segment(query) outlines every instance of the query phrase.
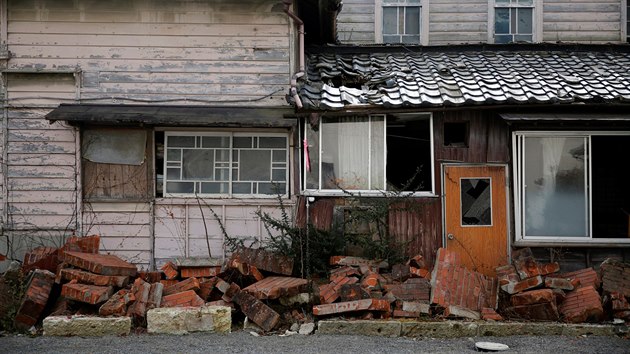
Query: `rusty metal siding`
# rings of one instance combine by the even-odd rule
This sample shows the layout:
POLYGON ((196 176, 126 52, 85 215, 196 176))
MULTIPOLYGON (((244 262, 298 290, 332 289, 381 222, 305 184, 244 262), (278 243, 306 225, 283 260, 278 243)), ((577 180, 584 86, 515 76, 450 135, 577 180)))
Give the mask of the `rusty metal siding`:
POLYGON ((420 254, 424 257, 429 265, 433 264, 437 250, 442 246, 442 229, 441 204, 439 198, 422 198, 408 202, 416 204, 407 210, 400 210, 400 208, 394 208, 389 214, 389 226, 391 235, 394 236, 394 243, 400 245, 406 245, 406 255, 409 256, 420 254))
MULTIPOLYGON (((332 198, 322 198, 317 200, 309 205, 309 222, 317 229, 328 231, 331 229, 333 222, 334 209, 336 204, 336 199, 332 198)), ((304 196, 299 196, 297 204, 296 224, 300 227, 305 227, 306 223, 306 201, 304 196)))

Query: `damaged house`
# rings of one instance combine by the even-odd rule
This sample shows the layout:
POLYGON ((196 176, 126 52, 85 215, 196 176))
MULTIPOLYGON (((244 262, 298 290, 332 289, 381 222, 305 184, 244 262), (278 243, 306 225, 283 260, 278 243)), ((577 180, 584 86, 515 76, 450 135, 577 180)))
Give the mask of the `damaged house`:
POLYGON ((506 0, 453 2, 445 0, 258 0, 97 1, 85 0, 0 1, 0 66, 3 78, 1 234, 0 253, 19 260, 24 251, 39 245, 61 245, 68 235, 100 234, 102 252, 115 254, 146 269, 155 269, 173 257, 225 256, 225 234, 250 242, 265 239, 267 232, 256 211, 280 216, 279 195, 285 206, 296 208, 296 217, 325 230, 350 211, 345 202, 349 194, 378 198, 402 189, 418 207, 411 211, 391 211, 387 223, 408 256, 422 254, 430 265, 441 246, 459 253, 465 266, 488 275, 509 262, 512 250, 529 246, 540 262, 559 262, 565 271, 588 267, 610 257, 628 261, 630 190, 624 152, 630 151, 630 48, 628 44, 628 4, 626 0, 575 2, 552 0, 506 0))

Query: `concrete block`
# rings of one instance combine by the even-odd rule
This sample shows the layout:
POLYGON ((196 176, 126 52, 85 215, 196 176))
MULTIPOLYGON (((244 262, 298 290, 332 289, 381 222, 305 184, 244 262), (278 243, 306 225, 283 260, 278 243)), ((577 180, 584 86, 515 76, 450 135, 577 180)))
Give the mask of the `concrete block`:
POLYGON ((77 315, 73 316, 52 316, 48 317, 43 320, 44 336, 103 336, 112 335, 114 336, 129 335, 131 330, 131 318, 127 317, 95 317, 77 315))
POLYGON ((230 333, 231 329, 231 308, 223 306, 203 306, 196 308, 160 308, 152 309, 147 312, 147 329, 148 333, 170 334, 175 334, 179 335, 194 332, 230 333))
POLYGON ((389 321, 367 320, 341 321, 343 320, 325 320, 318 322, 318 334, 356 335, 395 337, 400 336, 402 326, 400 321, 389 321))
POLYGON ((477 335, 478 323, 453 321, 443 322, 420 322, 412 321, 410 322, 402 322, 401 335, 409 337, 449 338, 472 337, 477 335))

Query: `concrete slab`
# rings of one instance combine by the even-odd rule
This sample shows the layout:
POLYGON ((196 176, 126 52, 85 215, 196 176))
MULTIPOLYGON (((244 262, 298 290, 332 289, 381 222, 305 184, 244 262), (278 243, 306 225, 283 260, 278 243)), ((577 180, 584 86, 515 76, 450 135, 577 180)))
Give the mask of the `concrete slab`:
POLYGON ((317 333, 320 334, 356 335, 377 336, 396 337, 401 335, 401 321, 360 320, 348 321, 333 320, 318 321, 317 328, 318 328, 317 333))
POLYGON ((478 328, 478 324, 474 322, 446 321, 447 322, 419 322, 413 321, 411 322, 402 322, 401 336, 410 337, 448 338, 473 337, 477 335, 478 328))

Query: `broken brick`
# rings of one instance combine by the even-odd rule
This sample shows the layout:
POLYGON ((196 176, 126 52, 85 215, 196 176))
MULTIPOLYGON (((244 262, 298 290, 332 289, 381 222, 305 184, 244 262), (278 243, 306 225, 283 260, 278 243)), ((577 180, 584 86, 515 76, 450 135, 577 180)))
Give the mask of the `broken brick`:
POLYGON ((198 279, 194 278, 189 278, 179 282, 175 284, 164 288, 163 295, 169 295, 174 294, 180 292, 191 290, 197 291, 201 288, 198 279))
POLYGON ((159 281, 165 288, 168 287, 172 286, 178 283, 180 281, 176 279, 163 279, 159 281))
POLYGON ((431 274, 428 270, 421 268, 410 267, 409 269, 411 277, 419 277, 431 280, 431 274))
POLYGON ((401 307, 403 311, 410 312, 414 312, 420 314, 429 314, 430 312, 430 305, 427 303, 415 301, 402 301, 402 305, 401 307))
POLYGON ((369 293, 359 284, 343 284, 340 288, 338 292, 339 296, 341 302, 345 302, 358 300, 363 299, 367 299, 371 297, 369 293))
POLYGON ((422 278, 411 278, 401 284, 396 284, 388 285, 384 288, 395 296, 396 300, 397 299, 408 301, 424 301, 428 302, 430 300, 431 288, 430 282, 426 279, 422 278))
POLYGON ((199 297, 193 290, 189 290, 184 292, 176 293, 171 295, 163 296, 161 303, 161 307, 199 307, 205 304, 204 300, 199 297))
POLYGON ((566 273, 548 275, 547 278, 552 278, 550 277, 559 278, 563 278, 567 279, 578 280, 580 284, 574 284, 575 287, 589 286, 593 286, 595 289, 599 289, 601 283, 598 275, 593 268, 588 268, 566 273))
POLYGON ((616 292, 620 293, 630 298, 630 263, 625 263, 611 259, 608 259, 601 263, 600 269, 602 285, 602 289, 607 293, 616 292))
POLYGON ((26 286, 26 290, 14 320, 15 327, 24 330, 26 330, 37 323, 42 314, 50 296, 55 277, 53 273, 47 270, 34 270, 31 274, 26 286))
POLYGON ((506 285, 512 283, 516 283, 520 281, 520 278, 517 273, 516 269, 513 265, 509 264, 509 265, 500 266, 495 269, 496 275, 500 286, 506 285))
POLYGON ((467 318, 477 320, 481 318, 481 314, 480 311, 473 310, 469 308, 464 307, 455 305, 450 305, 444 309, 443 316, 451 318, 467 318))
POLYGON ((76 269, 61 269, 60 275, 63 280, 69 281, 75 279, 81 283, 90 284, 100 286, 112 286, 120 288, 124 287, 128 284, 129 280, 129 276, 115 276, 101 275, 88 272, 76 269))
POLYGON ((369 291, 381 289, 380 280, 379 274, 375 272, 369 271, 368 271, 361 280, 361 286, 369 291))
POLYGON ((148 298, 146 307, 147 311, 154 308, 158 308, 161 306, 161 302, 163 294, 164 285, 158 282, 151 284, 148 298))
POLYGON ((390 303, 388 300, 380 299, 364 299, 355 301, 326 304, 321 304, 313 307, 313 315, 318 316, 358 311, 373 311, 390 312, 390 303))
POLYGON ((57 248, 47 247, 38 247, 30 251, 25 254, 22 269, 23 273, 28 273, 30 270, 37 269, 47 270, 51 272, 55 273, 60 262, 59 257, 59 251, 57 248))
POLYGON ((534 257, 530 248, 521 248, 523 249, 514 250, 512 253, 512 262, 521 280, 524 280, 530 278, 535 277, 540 275, 540 270, 538 265, 534 257))
POLYGON ((330 265, 345 266, 367 267, 366 270, 375 270, 375 268, 383 268, 387 267, 386 262, 378 262, 373 260, 369 260, 364 258, 351 256, 330 256, 330 265))
POLYGON ((176 265, 175 264, 171 262, 166 262, 160 269, 164 272, 166 280, 171 280, 176 279, 179 275, 178 269, 176 265))
POLYGON ((348 266, 343 266, 345 267, 338 268, 330 271, 330 274, 329 279, 334 282, 338 279, 348 277, 354 276, 359 277, 361 274, 356 268, 348 266))
POLYGON ((128 290, 124 289, 117 292, 110 297, 99 309, 99 316, 122 316, 126 315, 127 311, 127 307, 131 302, 135 301, 135 297, 133 293, 128 290))
POLYGON ((251 266, 255 267, 259 270, 290 276, 293 273, 294 259, 290 257, 282 256, 273 253, 262 249, 256 249, 240 247, 232 254, 230 262, 235 261, 239 263, 246 263, 251 266))
POLYGON ((574 290, 574 286, 571 280, 562 278, 547 277, 545 280, 545 287, 558 289, 565 290, 569 291, 574 290))
POLYGON ((82 236, 84 237, 73 236, 67 239, 64 245, 61 250, 61 254, 67 251, 71 251, 87 253, 96 254, 99 252, 100 244, 100 235, 91 235, 89 236, 82 236))
POLYGON ((345 277, 341 278, 338 278, 334 281, 329 284, 320 286, 319 291, 320 303, 331 303, 337 300, 339 296, 338 292, 343 284, 354 284, 358 282, 358 279, 354 277, 345 277))
POLYGON ((199 296, 203 299, 207 301, 210 297, 210 295, 212 291, 217 283, 219 279, 220 278, 214 277, 210 279, 205 279, 200 281, 200 287, 198 293, 199 296))
POLYGON ((406 265, 408 265, 412 267, 422 269, 426 269, 427 267, 426 263, 423 256, 421 255, 417 255, 411 258, 410 258, 406 265))
POLYGON ((140 278, 136 278, 132 287, 131 291, 134 295, 135 299, 134 303, 129 306, 127 311, 127 315, 137 319, 142 319, 146 317, 147 308, 147 304, 151 287, 151 285, 140 278))
POLYGON ((567 293, 565 300, 560 304, 558 308, 565 321, 570 323, 591 322, 599 322, 603 317, 603 309, 600 297, 596 289, 592 286, 584 286, 586 287, 581 287, 571 292, 567 293))
POLYGON ((262 302, 246 292, 240 291, 232 297, 233 301, 240 307, 242 312, 257 325, 265 331, 269 331, 276 327, 280 319, 280 315, 262 302))
POLYGON ((555 302, 555 298, 551 289, 538 289, 519 293, 514 295, 510 298, 512 306, 531 305, 541 303, 555 302))
POLYGON ((623 294, 617 292, 613 292, 609 294, 609 296, 611 304, 611 308, 614 313, 622 311, 626 311, 630 310, 630 304, 623 294))
POLYGON ((544 276, 555 273, 559 272, 560 268, 560 266, 558 262, 553 262, 551 263, 543 264, 539 264, 539 269, 540 275, 544 276))
POLYGON ((505 313, 509 314, 511 317, 515 317, 523 319, 533 320, 552 321, 557 321, 559 318, 558 309, 555 302, 546 302, 530 305, 524 305, 509 307, 505 309, 505 313))
POLYGON ((527 290, 533 289, 540 286, 544 284, 544 279, 540 276, 534 276, 536 277, 529 278, 515 283, 513 282, 501 286, 501 289, 509 294, 515 294, 527 290))
POLYGON ((499 314, 493 309, 489 308, 482 308, 481 311, 481 319, 485 320, 498 321, 503 321, 503 317, 499 314))
POLYGON ((411 275, 409 266, 401 264, 396 264, 392 266, 392 270, 391 272, 393 277, 400 281, 403 281, 408 279, 411 275))
POLYGON ((204 277, 213 277, 219 275, 221 272, 221 266, 209 267, 183 267, 179 266, 180 274, 181 278, 188 278, 195 277, 199 278, 204 277))
POLYGON ((249 293, 258 299, 276 299, 280 297, 293 296, 306 291, 308 283, 306 279, 287 277, 272 276, 274 277, 268 277, 245 288, 242 290, 249 293))
POLYGON ((71 282, 63 285, 61 295, 73 300, 90 304, 98 304, 107 301, 113 293, 113 287, 109 286, 99 286, 74 283, 71 282))
POLYGON ((95 254, 79 252, 72 252, 68 251, 64 253, 64 261, 72 265, 89 271, 95 273, 103 275, 110 275, 134 276, 137 274, 137 270, 136 266, 125 261, 116 256, 95 254))
POLYGON ((161 281, 162 279, 162 273, 158 271, 148 272, 143 272, 138 272, 137 276, 145 281, 149 283, 156 283, 161 281))

